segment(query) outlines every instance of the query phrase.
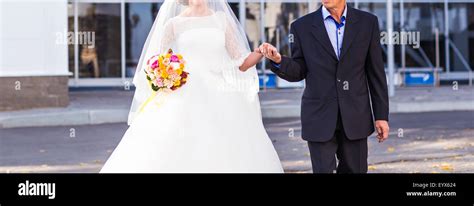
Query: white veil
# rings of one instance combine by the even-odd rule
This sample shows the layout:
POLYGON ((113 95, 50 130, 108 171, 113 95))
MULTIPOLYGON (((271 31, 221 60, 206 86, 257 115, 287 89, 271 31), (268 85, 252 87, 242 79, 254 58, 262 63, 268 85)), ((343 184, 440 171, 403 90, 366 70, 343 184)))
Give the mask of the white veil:
MULTIPOLYGON (((147 66, 147 60, 154 55, 160 54, 166 52, 169 48, 173 49, 174 40, 177 35, 174 30, 172 22, 175 17, 182 16, 193 16, 192 12, 188 12, 190 7, 188 3, 200 3, 202 6, 207 7, 210 12, 218 15, 216 24, 222 24, 225 31, 225 41, 227 54, 220 54, 223 58, 215 58, 223 61, 219 66, 222 70, 222 74, 227 85, 224 89, 232 89, 234 91, 242 92, 250 101, 254 101, 259 89, 257 72, 255 68, 251 68, 245 72, 241 72, 239 68, 250 53, 249 43, 242 27, 238 21, 226 0, 165 0, 160 9, 143 48, 133 81, 136 88, 128 119, 128 124, 131 125, 132 121, 140 111, 139 110, 143 103, 151 96, 153 92, 148 83, 143 69, 147 66)), ((187 81, 193 81, 191 75, 187 81)))

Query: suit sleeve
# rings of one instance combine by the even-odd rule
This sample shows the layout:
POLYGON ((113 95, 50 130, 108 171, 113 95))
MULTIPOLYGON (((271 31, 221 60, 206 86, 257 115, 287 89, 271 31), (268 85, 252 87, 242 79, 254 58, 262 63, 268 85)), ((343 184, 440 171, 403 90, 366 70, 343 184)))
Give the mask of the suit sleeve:
POLYGON ((368 54, 366 60, 366 72, 368 83, 372 104, 372 108, 374 115, 375 120, 384 120, 388 121, 389 111, 389 105, 387 83, 384 67, 384 64, 382 54, 382 49, 380 43, 380 33, 378 21, 377 17, 375 17, 373 23, 372 35, 369 48, 368 54))
POLYGON ((277 75, 281 78, 286 80, 290 82, 297 82, 305 79, 307 71, 306 64, 304 58, 303 53, 298 36, 295 29, 294 25, 291 25, 290 34, 294 35, 293 36, 293 41, 290 45, 292 54, 291 59, 290 57, 282 56, 282 62, 278 65, 273 62, 271 64, 271 70, 277 75))

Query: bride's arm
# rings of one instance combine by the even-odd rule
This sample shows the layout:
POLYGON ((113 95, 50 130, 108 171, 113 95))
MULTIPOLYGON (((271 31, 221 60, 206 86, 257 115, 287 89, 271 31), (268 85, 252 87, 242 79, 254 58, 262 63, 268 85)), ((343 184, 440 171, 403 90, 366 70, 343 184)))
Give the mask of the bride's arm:
POLYGON ((253 51, 249 53, 248 48, 248 43, 245 37, 239 36, 239 32, 238 25, 234 25, 228 22, 233 22, 231 21, 227 21, 227 17, 223 13, 221 19, 226 20, 224 21, 225 29, 225 46, 233 64, 238 67, 240 71, 244 72, 256 65, 264 57, 258 48, 253 51))
POLYGON ((263 56, 258 49, 255 49, 254 52, 250 53, 248 57, 244 60, 243 64, 239 67, 239 70, 244 72, 248 70, 250 68, 254 66, 259 62, 260 62, 263 57, 263 56))

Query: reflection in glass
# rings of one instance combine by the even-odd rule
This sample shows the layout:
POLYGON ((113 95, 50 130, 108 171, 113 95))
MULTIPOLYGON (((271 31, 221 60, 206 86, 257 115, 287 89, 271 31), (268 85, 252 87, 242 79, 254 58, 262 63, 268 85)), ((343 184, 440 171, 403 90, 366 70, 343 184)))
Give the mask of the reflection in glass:
MULTIPOLYGON (((444 26, 443 22, 444 16, 443 12, 444 8, 442 3, 405 3, 405 11, 404 15, 406 20, 405 25, 405 30, 410 31, 415 31, 420 32, 420 49, 415 49, 409 46, 406 47, 406 63, 407 67, 433 67, 436 63, 436 54, 435 41, 436 37, 435 30, 438 29, 440 36, 440 52, 444 51, 444 38, 442 34, 444 30, 444 26)), ((440 65, 444 65, 444 55, 440 55, 440 65)))
POLYGON ((144 45, 157 14, 162 3, 127 3, 125 6, 126 24, 125 29, 126 27, 126 72, 125 70, 126 77, 133 77, 144 45))
POLYGON ((248 36, 248 39, 250 44, 250 48, 257 48, 260 43, 260 13, 260 3, 252 2, 250 2, 246 4, 246 13, 245 26, 245 30, 248 36))
MULTIPOLYGON (((78 48, 79 69, 77 75, 81 78, 105 78, 109 77, 120 78, 122 74, 121 61, 121 8, 119 3, 77 3, 79 32, 94 32, 95 38, 95 48, 79 43, 78 48)), ((436 63, 435 38, 435 30, 439 31, 440 66, 445 70, 444 15, 444 3, 404 2, 404 14, 400 14, 400 3, 394 3, 394 31, 420 32, 420 50, 409 45, 405 47, 405 67, 430 67, 436 63), (400 27, 400 15, 404 16, 405 24, 400 27)), ((260 1, 245 1, 245 16, 243 24, 252 49, 258 46, 261 42, 263 30, 266 41, 278 47, 282 54, 291 55, 288 40, 290 24, 298 18, 310 12, 308 0, 274 0, 264 2, 263 22, 261 22, 262 16, 260 1)), ((162 3, 125 3, 125 77, 133 77, 142 49, 154 20, 162 3)), ((450 47, 450 63, 451 71, 467 71, 463 59, 472 67, 474 67, 474 9, 473 3, 449 3, 449 36, 453 46, 459 51, 460 55, 455 52, 454 48, 450 47)), ((372 13, 378 16, 381 31, 386 31, 386 4, 382 2, 372 2, 362 1, 357 4, 358 8, 372 13)), ((68 6, 68 14, 69 32, 74 32, 74 1, 69 1, 68 6)), ((74 72, 74 65, 75 61, 74 44, 69 44, 69 71, 74 72)), ((395 61, 397 67, 401 67, 401 45, 395 45, 395 61)), ((239 1, 233 0, 228 3, 238 18, 239 16, 239 1)), ((382 45, 384 49, 384 61, 386 61, 386 46, 382 45)), ((349 2, 350 7, 355 5, 349 2)), ((321 4, 317 4, 318 9, 321 4)))
POLYGON ((450 49, 450 71, 460 71, 464 72, 468 71, 466 67, 463 63, 461 57, 469 64, 471 68, 474 68, 474 4, 470 3, 451 3, 449 7, 450 17, 449 21, 450 25, 450 39, 454 45, 459 51, 461 55, 460 58, 457 53, 454 52, 453 48, 450 49))
MULTIPOLYGON (((79 78, 86 78, 121 77, 121 44, 120 21, 120 4, 104 3, 78 3, 79 32, 77 35, 81 37, 94 35, 95 44, 93 46, 79 42, 79 78)), ((69 28, 70 32, 74 32, 74 22, 73 15, 69 15, 69 28)), ((73 46, 70 46, 70 57, 72 66, 74 62, 73 58, 74 58, 73 46)))
POLYGON ((280 53, 287 56, 291 54, 289 44, 290 25, 293 21, 302 16, 306 15, 308 12, 308 2, 296 3, 284 3, 276 1, 272 1, 265 4, 265 30, 266 40, 273 45, 274 45, 279 49, 280 53))
MULTIPOLYGON (((73 75, 69 77, 72 78, 74 78, 74 66, 75 61, 74 56, 75 58, 74 48, 74 44, 69 43, 68 46, 68 63, 69 73, 70 71, 73 75)), ((74 4, 72 3, 68 3, 68 31, 69 33, 74 31, 74 4)))
POLYGON ((234 13, 234 14, 237 18, 238 19, 240 20, 239 11, 239 3, 233 3, 229 1, 229 4, 231 9, 234 13))
MULTIPOLYGON (((358 6, 360 10, 366 11, 371 13, 377 16, 379 21, 379 27, 381 32, 386 31, 386 4, 384 3, 359 3, 358 6)), ((398 5, 399 4, 394 4, 394 11, 393 9, 394 17, 394 30, 397 30, 396 25, 399 25, 399 10, 398 10, 396 5, 398 5)), ((395 53, 395 64, 400 67, 399 62, 397 56, 397 51, 399 55, 399 50, 396 44, 394 49, 395 53)), ((385 66, 386 64, 387 58, 387 52, 386 45, 382 45, 382 48, 384 53, 383 57, 384 61, 385 66)))

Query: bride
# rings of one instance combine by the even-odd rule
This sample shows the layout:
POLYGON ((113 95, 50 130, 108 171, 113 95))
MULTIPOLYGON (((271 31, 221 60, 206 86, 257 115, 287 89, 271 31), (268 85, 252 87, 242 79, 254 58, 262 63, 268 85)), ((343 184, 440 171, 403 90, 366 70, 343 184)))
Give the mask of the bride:
POLYGON ((263 126, 258 96, 258 78, 255 65, 264 57, 257 51, 251 53, 245 33, 225 0, 165 0, 160 10, 146 42, 133 80, 136 90, 129 117, 129 129, 100 172, 106 173, 283 173, 279 158, 263 126), (146 65, 146 60, 154 55, 164 53, 170 48, 176 53, 181 54, 186 61, 186 71, 190 73, 186 84, 174 91, 157 95, 151 102, 146 101, 152 92, 147 82, 143 69, 146 65))

